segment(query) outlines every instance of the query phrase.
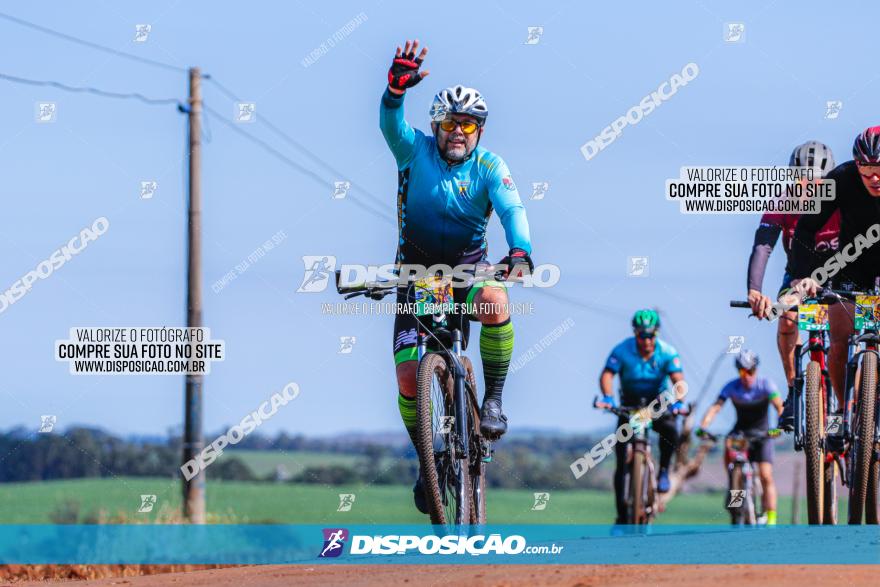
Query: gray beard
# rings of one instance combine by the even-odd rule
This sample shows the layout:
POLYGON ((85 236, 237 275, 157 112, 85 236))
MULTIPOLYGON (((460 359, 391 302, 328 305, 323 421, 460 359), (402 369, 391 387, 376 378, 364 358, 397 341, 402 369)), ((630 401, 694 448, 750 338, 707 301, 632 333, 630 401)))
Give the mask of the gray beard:
POLYGON ((465 145, 465 153, 462 155, 449 155, 448 144, 446 148, 441 149, 441 155, 446 161, 455 163, 459 163, 465 160, 472 154, 473 150, 469 150, 465 145))

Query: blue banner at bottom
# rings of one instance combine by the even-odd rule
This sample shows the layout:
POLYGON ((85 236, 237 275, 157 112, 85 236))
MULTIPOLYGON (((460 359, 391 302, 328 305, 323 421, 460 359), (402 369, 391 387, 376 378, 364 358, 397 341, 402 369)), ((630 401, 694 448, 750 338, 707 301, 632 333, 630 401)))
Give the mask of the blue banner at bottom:
POLYGON ((880 526, 800 526, 740 527, 699 525, 681 526, 626 527, 557 525, 501 525, 465 527, 454 533, 423 525, 354 525, 343 527, 306 525, 0 525, 0 564, 451 564, 880 564, 880 526))

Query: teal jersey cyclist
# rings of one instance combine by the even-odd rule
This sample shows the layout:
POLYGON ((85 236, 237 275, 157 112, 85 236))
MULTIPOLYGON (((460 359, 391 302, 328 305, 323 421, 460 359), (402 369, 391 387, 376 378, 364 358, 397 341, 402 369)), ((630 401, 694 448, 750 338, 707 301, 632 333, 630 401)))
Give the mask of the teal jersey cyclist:
MULTIPOLYGON (((488 114, 487 102, 477 90, 459 85, 441 90, 434 98, 430 111, 432 137, 413 127, 404 119, 404 94, 429 74, 420 68, 428 49, 419 50, 419 42, 407 40, 402 50, 399 46, 388 74, 388 85, 381 99, 380 128, 398 166, 398 237, 396 262, 423 265, 488 265, 487 226, 493 211, 497 213, 505 232, 509 253, 501 262, 508 272, 521 263, 532 269, 530 236, 526 214, 514 182, 504 161, 498 156, 479 146, 488 114)), ((466 333, 469 318, 481 322, 479 342, 485 382, 480 428, 483 436, 496 439, 507 431, 507 419, 502 410, 502 392, 513 350, 514 332, 508 311, 506 288, 490 281, 478 281, 468 288, 454 287, 455 302, 474 304, 475 314, 458 317, 466 333)), ((395 316, 393 336, 393 350, 398 386, 398 406, 405 427, 414 442, 416 422, 417 327, 416 318, 408 313, 395 316)), ((424 514, 428 511, 420 472, 413 491, 416 507, 424 514)))
MULTIPOLYGON (((595 405, 601 409, 617 405, 613 390, 613 377, 618 376, 620 380, 620 398, 622 406, 635 407, 647 405, 668 389, 670 381, 678 389, 679 383, 684 381, 680 359, 674 347, 659 338, 660 319, 656 310, 644 309, 636 312, 632 320, 634 336, 625 340, 614 347, 607 359, 599 380, 602 397, 595 405)), ((686 409, 679 398, 667 408, 667 412, 652 421, 652 429, 660 436, 660 467, 658 473, 658 491, 664 493, 670 490, 669 468, 678 440, 676 415, 686 409)), ((615 444, 616 465, 614 483, 618 524, 623 523, 626 516, 626 505, 625 490, 628 441, 615 444)), ((626 424, 626 418, 619 418, 618 425, 626 424)))

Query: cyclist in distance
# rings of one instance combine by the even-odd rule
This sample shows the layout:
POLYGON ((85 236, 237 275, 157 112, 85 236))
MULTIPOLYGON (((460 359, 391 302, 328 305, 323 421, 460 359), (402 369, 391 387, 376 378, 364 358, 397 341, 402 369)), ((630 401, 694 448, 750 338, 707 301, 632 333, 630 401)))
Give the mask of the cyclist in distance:
MULTIPOLYGON (((515 273, 526 266, 532 271, 530 234, 525 210, 506 164, 499 156, 479 146, 488 114, 487 102, 477 90, 459 85, 443 89, 434 96, 430 112, 431 136, 413 127, 404 119, 403 101, 407 92, 430 73, 420 68, 428 51, 426 46, 419 51, 419 41, 407 40, 403 48, 398 47, 388 74, 388 85, 381 99, 380 128, 398 166, 398 240, 396 262, 400 264, 417 264, 429 267, 435 264, 488 266, 487 224, 494 209, 505 231, 509 252, 501 262, 506 271, 515 273)), ((507 431, 507 419, 502 410, 502 392, 514 346, 514 332, 507 306, 507 289, 497 282, 485 280, 454 288, 454 302, 473 304, 477 312, 469 317, 480 322, 480 350, 485 382, 485 391, 481 411, 480 431, 486 438, 497 439, 507 431)), ((398 406, 404 425, 415 445, 417 376, 418 364, 416 317, 398 312, 395 320, 392 344, 398 387, 398 406)), ((420 472, 414 488, 414 499, 420 512, 428 513, 420 472)), ((398 303, 406 303, 405 292, 398 293, 398 303)))
MULTIPOLYGON (((755 234, 747 272, 748 300, 754 315, 760 318, 770 318, 773 303, 770 298, 762 293, 762 285, 768 260, 781 234, 783 249, 787 257, 787 264, 777 298, 789 288, 791 280, 791 248, 799 214, 764 213, 755 234)), ((780 427, 789 430, 793 429, 793 407, 789 401, 795 373, 795 350, 799 337, 796 311, 789 311, 778 319, 777 343, 788 385, 788 394, 785 401, 785 409, 780 420, 780 427)), ((790 166, 811 168, 817 180, 825 177, 835 166, 834 156, 830 148, 818 141, 808 141, 794 148, 789 161, 790 166)), ((813 248, 816 256, 826 259, 837 249, 839 232, 839 213, 834 213, 816 233, 813 248)))
MULTIPOLYGON (((674 347, 658 338, 660 319, 656 310, 644 309, 636 312, 632 320, 634 336, 623 341, 614 347, 605 364, 599 380, 602 397, 596 404, 597 408, 606 409, 617 405, 613 390, 614 376, 619 375, 620 382, 621 405, 628 407, 647 405, 667 389, 667 380, 674 385, 684 381, 680 359, 674 347)), ((652 428, 659 434, 660 466, 658 473, 657 490, 662 493, 668 492, 670 488, 668 469, 678 441, 676 415, 685 409, 679 398, 667 408, 667 413, 652 421, 652 428)), ((625 487, 627 443, 618 442, 615 446, 616 464, 614 483, 617 513, 617 525, 624 522, 626 514, 625 487)), ((618 425, 626 424, 626 418, 619 418, 618 425)))
MULTIPOLYGON (((717 399, 708 409, 696 431, 696 436, 701 436, 718 414, 728 399, 736 409, 737 419, 731 432, 740 432, 747 435, 751 434, 766 435, 769 430, 768 410, 771 403, 777 411, 777 415, 782 415, 783 405, 776 387, 769 379, 756 376, 760 358, 750 350, 742 350, 735 359, 735 365, 740 376, 732 380, 723 387, 717 399)), ((768 438, 750 439, 748 451, 750 461, 756 463, 762 488, 762 508, 767 517, 767 525, 775 525, 777 518, 777 503, 776 490, 772 472, 773 446, 768 438)))
MULTIPOLYGON (((819 214, 803 215, 798 222, 792 243, 793 292, 782 299, 786 303, 798 303, 801 296, 815 296, 819 287, 857 291, 872 291, 880 276, 880 246, 872 245, 880 235, 880 173, 880 125, 866 129, 855 138, 853 149, 853 160, 841 164, 828 174, 826 179, 836 181, 836 197, 832 200, 823 200, 819 214), (838 264, 839 271, 821 269, 818 276, 827 275, 827 281, 820 284, 809 275, 826 261, 811 247, 804 245, 814 241, 820 230, 837 211, 840 216, 840 256, 843 262, 838 264)), ((853 333, 853 302, 846 300, 829 307, 830 336, 829 373, 838 404, 842 406, 849 336, 853 333)))

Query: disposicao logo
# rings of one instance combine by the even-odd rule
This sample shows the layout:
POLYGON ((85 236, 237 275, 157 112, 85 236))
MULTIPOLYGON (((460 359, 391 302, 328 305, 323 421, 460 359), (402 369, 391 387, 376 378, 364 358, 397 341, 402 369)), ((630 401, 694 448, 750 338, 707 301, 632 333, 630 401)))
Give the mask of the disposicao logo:
POLYGON ((344 549, 344 545, 349 536, 349 530, 342 528, 322 529, 324 541, 322 549, 317 558, 328 558, 339 557, 342 553, 344 549))

